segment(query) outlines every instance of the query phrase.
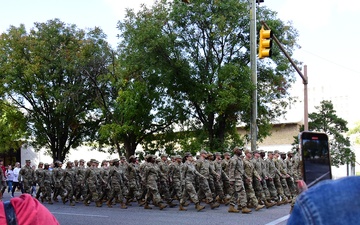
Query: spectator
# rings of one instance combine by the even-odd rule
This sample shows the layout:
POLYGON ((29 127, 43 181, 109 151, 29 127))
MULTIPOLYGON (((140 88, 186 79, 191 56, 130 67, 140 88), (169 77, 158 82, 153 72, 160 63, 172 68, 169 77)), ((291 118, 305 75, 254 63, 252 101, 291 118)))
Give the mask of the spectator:
POLYGON ((8 167, 5 174, 6 174, 6 178, 7 178, 6 180, 8 188, 8 192, 9 194, 12 189, 12 185, 14 177, 14 173, 12 169, 12 166, 10 165, 8 165, 8 167))
POLYGON ((329 180, 323 181, 308 189, 298 196, 292 212, 287 224, 290 225, 336 225, 340 224, 345 225, 350 225, 359 224, 360 218, 359 210, 360 208, 360 193, 359 189, 360 183, 360 176, 352 176, 336 180, 329 180))
POLYGON ((14 177, 13 182, 12 193, 12 197, 14 197, 14 193, 16 189, 16 188, 20 188, 22 193, 24 192, 22 186, 20 184, 19 177, 19 173, 21 168, 20 167, 20 163, 18 162, 15 163, 15 168, 13 170, 14 177))
POLYGON ((12 198, 11 200, 4 203, 0 202, 0 224, 8 224, 8 225, 12 224, 25 225, 23 224, 30 225, 57 225, 60 223, 56 219, 50 212, 50 211, 34 198, 28 194, 24 194, 19 197, 12 198))

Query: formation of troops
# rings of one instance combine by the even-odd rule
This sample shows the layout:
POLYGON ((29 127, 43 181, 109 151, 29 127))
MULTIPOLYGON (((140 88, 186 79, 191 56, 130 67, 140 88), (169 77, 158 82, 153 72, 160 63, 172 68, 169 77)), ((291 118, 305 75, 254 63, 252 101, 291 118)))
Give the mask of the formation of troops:
POLYGON ((205 208, 204 203, 209 205, 212 210, 223 204, 229 206, 228 212, 237 213, 250 213, 253 209, 257 211, 265 207, 269 208, 278 205, 291 203, 297 196, 296 180, 301 179, 298 159, 293 152, 284 153, 277 151, 268 151, 265 158, 266 152, 261 150, 252 151, 237 147, 231 152, 213 154, 202 150, 196 158, 189 153, 185 153, 183 157, 179 155, 172 156, 164 155, 157 157, 153 155, 147 155, 141 164, 136 157, 130 156, 128 161, 123 157, 109 161, 105 160, 101 162, 93 159, 86 163, 83 159, 67 162, 64 169, 61 161, 56 161, 52 167, 47 163, 39 163, 38 168, 33 171, 30 160, 26 160, 26 165, 19 171, 25 193, 30 193, 32 187, 35 183, 39 186, 35 197, 42 202, 52 203, 62 201, 65 205, 68 201, 71 206, 81 202, 87 206, 93 202, 98 208, 105 204, 109 207, 119 204, 121 209, 126 209, 135 201, 145 209, 152 209, 152 205, 162 210, 166 207, 174 207, 178 206, 180 211, 185 211, 187 206, 192 202, 198 212, 205 208))

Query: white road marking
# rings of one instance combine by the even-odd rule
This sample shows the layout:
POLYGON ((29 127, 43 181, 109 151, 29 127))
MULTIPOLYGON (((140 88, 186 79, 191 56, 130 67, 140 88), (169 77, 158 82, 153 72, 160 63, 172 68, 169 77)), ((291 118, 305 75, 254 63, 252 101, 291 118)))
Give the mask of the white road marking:
POLYGON ((264 225, 276 225, 288 219, 290 215, 285 215, 287 216, 284 216, 278 219, 264 225))

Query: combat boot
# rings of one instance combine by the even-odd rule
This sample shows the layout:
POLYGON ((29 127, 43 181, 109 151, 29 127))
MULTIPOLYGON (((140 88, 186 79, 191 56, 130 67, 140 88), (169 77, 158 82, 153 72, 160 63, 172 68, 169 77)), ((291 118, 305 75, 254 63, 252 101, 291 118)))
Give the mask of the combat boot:
POLYGON ((264 205, 258 204, 258 205, 255 209, 255 211, 257 211, 265 207, 264 205))
POLYGON ((68 202, 68 200, 65 196, 61 198, 63 203, 64 204, 68 202))
POLYGON ((240 211, 236 209, 233 205, 230 205, 228 211, 230 213, 239 213, 240 211))
POLYGON ((160 210, 161 210, 167 207, 167 205, 162 203, 159 203, 158 206, 160 210))
POLYGON ((167 204, 170 208, 172 208, 176 206, 178 205, 174 203, 173 203, 170 201, 168 201, 167 204))
POLYGON ((94 202, 96 203, 96 207, 102 207, 102 204, 101 200, 99 201, 94 202))
POLYGON ((241 211, 243 214, 247 214, 252 212, 252 210, 246 207, 243 207, 241 210, 241 211))
POLYGON ((275 203, 271 203, 266 201, 264 201, 266 208, 269 208, 275 205, 275 203))
POLYGON ((152 209, 152 206, 151 208, 147 202, 146 202, 144 206, 144 209, 152 209))
POLYGON ((125 203, 124 202, 120 202, 120 208, 123 209, 127 209, 127 207, 125 203))
POLYGON ((195 209, 196 207, 197 211, 200 211, 205 208, 205 206, 201 206, 200 203, 196 203, 195 205, 195 209))
POLYGON ((188 202, 184 202, 183 205, 184 206, 186 207, 189 206, 190 203, 188 202))
POLYGON ((132 206, 131 201, 131 199, 129 198, 127 198, 125 204, 128 206, 132 206))
POLYGON ((71 199, 70 202, 70 206, 75 206, 74 200, 71 199))
POLYGON ((187 210, 181 203, 179 206, 179 211, 187 211, 187 210))
POLYGON ((108 200, 106 203, 106 205, 110 208, 112 208, 112 200, 108 200))
POLYGON ((139 199, 138 201, 138 205, 141 206, 143 206, 145 203, 145 201, 139 199))
POLYGON ((212 210, 213 209, 220 207, 219 206, 221 205, 217 202, 213 202, 213 204, 212 202, 210 206, 212 210))

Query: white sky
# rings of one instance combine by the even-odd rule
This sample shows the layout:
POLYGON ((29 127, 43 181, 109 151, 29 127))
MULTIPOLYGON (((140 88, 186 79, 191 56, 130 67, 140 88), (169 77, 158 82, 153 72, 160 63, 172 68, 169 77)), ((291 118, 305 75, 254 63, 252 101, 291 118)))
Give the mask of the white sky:
MULTIPOLYGON (((360 70, 358 63, 360 51, 360 31, 357 27, 360 17, 360 0, 303 0, 299 1, 291 0, 265 0, 264 5, 277 12, 280 19, 286 21, 292 21, 293 25, 299 32, 299 38, 298 43, 303 47, 296 51, 294 57, 308 66, 310 104, 318 105, 321 99, 328 99, 328 95, 348 97, 356 103, 339 107, 348 107, 342 114, 360 110, 357 104, 357 98, 360 94, 359 82, 360 70), (318 89, 325 90, 319 94, 318 89)), ((143 1, 150 5, 155 1, 151 0, 47 0, 0 0, 0 33, 6 32, 10 25, 18 26, 22 22, 28 29, 32 27, 34 22, 44 22, 50 19, 58 18, 65 23, 75 24, 80 28, 101 27, 108 36, 108 41, 115 47, 117 40, 115 35, 119 33, 116 28, 117 21, 124 17, 125 8, 138 8, 143 1)), ((294 87, 295 91, 300 97, 303 86, 300 80, 294 87)), ((360 120, 360 116, 354 114, 349 120, 360 120)), ((341 112, 341 108, 335 109, 341 112)))

